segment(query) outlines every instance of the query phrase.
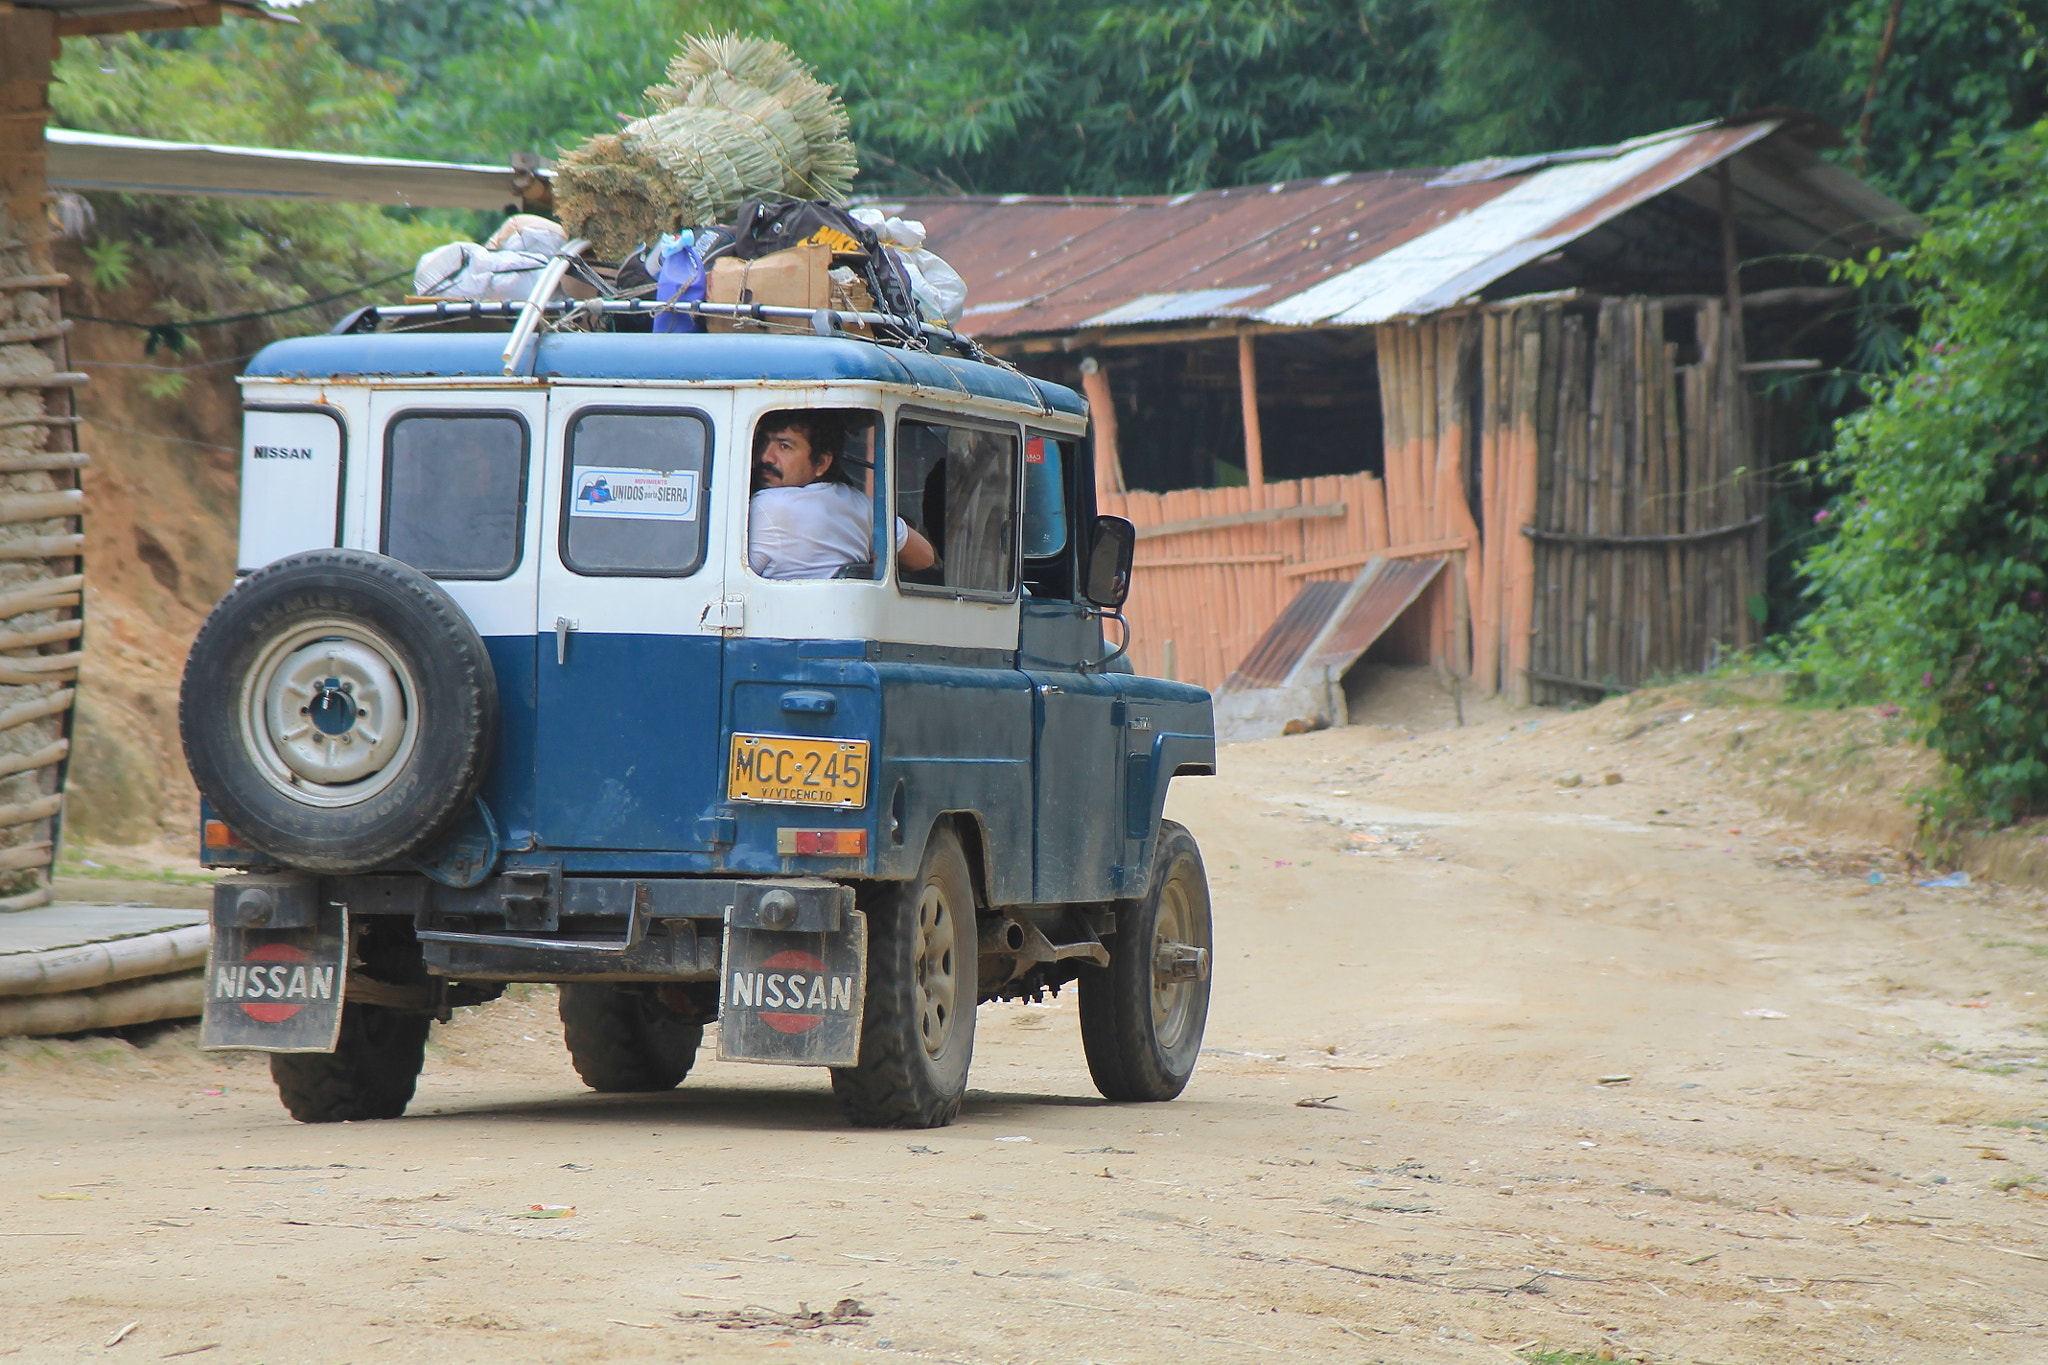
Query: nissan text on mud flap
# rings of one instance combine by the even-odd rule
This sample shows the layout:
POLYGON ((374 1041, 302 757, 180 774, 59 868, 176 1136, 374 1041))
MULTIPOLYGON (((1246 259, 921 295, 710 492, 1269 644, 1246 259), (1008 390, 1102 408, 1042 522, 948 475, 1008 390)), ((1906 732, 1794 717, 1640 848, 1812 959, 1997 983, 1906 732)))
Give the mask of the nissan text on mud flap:
POLYGON ((184 749, 203 798, 202 857, 217 869, 204 1044, 266 1051, 286 1109, 305 1122, 398 1117, 412 1098, 430 1022, 523 982, 558 983, 567 1045, 582 1080, 598 1091, 660 1091, 682 1082, 710 1025, 725 1060, 827 1067, 849 1121, 865 1125, 940 1126, 960 1110, 981 1002, 1078 987, 1085 1056, 1098 1088, 1112 1100, 1170 1100, 1186 1085, 1200 1047, 1210 991, 1211 913, 1201 857, 1189 833, 1160 815, 1171 778, 1214 771, 1211 701, 1201 688, 1135 676, 1102 624, 1120 616, 1135 538, 1128 522, 1096 515, 1082 399, 989 362, 952 333, 865 313, 855 337, 830 313, 769 320, 787 333, 652 333, 628 300, 521 303, 472 305, 456 331, 423 306, 365 309, 331 335, 272 344, 246 372, 239 578, 194 642, 179 704, 184 749))

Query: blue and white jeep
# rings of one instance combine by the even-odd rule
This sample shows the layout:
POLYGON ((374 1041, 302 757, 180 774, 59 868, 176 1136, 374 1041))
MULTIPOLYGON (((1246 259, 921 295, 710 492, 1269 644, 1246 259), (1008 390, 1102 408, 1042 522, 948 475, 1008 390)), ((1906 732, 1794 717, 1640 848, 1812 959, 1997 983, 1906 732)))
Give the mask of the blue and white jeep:
POLYGON ((204 802, 203 858, 228 874, 215 887, 205 1045, 268 1051, 285 1106, 304 1122, 397 1117, 412 1097, 430 1020, 524 982, 558 982, 568 1050, 584 1081, 599 1091, 661 1090, 680 1083, 714 1020, 722 1059, 825 1066, 852 1123, 930 1127, 953 1119, 965 1093, 977 1004, 1078 984, 1084 1049, 1097 1087, 1112 1100, 1169 1100, 1194 1068, 1209 1001, 1211 914, 1200 854, 1187 831, 1160 816, 1171 778, 1214 771, 1211 699, 1201 688, 1134 676, 1103 633, 1126 592, 1134 538, 1128 522, 1096 515, 1080 396, 981 360, 944 333, 885 345, 822 313, 800 334, 653 334, 607 331, 604 307, 549 302, 467 307, 499 330, 390 330, 448 319, 447 306, 365 310, 331 335, 272 344, 246 371, 239 578, 197 637, 180 696, 183 743, 204 802), (755 573, 748 552, 753 440, 764 413, 832 409, 847 432, 845 466, 875 509, 873 555, 829 578, 778 581, 755 573), (898 517, 928 540, 939 562, 920 572, 895 562, 898 517))

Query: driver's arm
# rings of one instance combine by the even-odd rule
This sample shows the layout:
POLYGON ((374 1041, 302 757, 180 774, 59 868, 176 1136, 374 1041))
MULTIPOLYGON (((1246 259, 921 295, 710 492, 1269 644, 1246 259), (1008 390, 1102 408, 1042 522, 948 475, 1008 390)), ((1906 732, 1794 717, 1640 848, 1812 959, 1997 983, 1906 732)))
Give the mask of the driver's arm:
POLYGON ((898 543, 897 558, 900 567, 914 571, 928 569, 935 564, 937 556, 929 540, 917 530, 902 522, 904 534, 898 543))

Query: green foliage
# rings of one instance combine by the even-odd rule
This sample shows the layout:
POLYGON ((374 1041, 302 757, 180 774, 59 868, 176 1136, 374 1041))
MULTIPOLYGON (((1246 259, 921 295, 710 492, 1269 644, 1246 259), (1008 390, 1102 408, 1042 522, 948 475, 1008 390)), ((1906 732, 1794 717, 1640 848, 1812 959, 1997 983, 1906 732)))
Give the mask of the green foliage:
MULTIPOLYGON (((112 72, 101 70, 102 52, 97 44, 66 43, 51 93, 56 122, 63 126, 135 136, 262 145, 360 150, 393 115, 396 83, 347 63, 313 28, 237 22, 190 34, 177 46, 152 44, 130 34, 109 44, 112 72)), ((86 245, 94 288, 108 292, 146 287, 154 303, 129 321, 177 321, 292 307, 389 275, 450 234, 444 229, 365 206, 296 204, 278 201, 94 195, 98 238, 86 245)), ((323 328, 348 305, 338 304, 270 319, 242 341, 323 328)))
POLYGON ((1982 817, 1999 824, 2048 808, 2048 411, 2039 396, 2048 390, 2048 121, 1960 167, 1950 191, 1957 206, 1938 215, 1936 228, 1908 254, 1858 265, 1855 278, 1894 274, 1915 291, 1923 318, 1904 372, 1872 384, 1872 405, 1844 422, 1824 469, 1845 491, 1821 516, 1837 528, 1809 557, 1804 565, 1820 604, 1802 628, 1802 658, 1831 695, 1903 702, 1948 766, 1948 781, 1925 799, 1937 825, 1982 817))
POLYGON ((878 0, 855 6, 818 6, 803 0, 762 0, 749 4, 699 4, 696 15, 745 25, 781 38, 840 87, 874 188, 1107 193, 1162 192, 1430 160, 1440 144, 1430 92, 1434 78, 1436 18, 1430 6, 1390 0, 1171 0, 1157 4, 1103 4, 1096 0, 878 0))
POLYGON ((134 269, 133 251, 128 243, 118 240, 105 240, 85 244, 84 251, 91 263, 89 277, 94 287, 104 291, 122 289, 129 283, 134 269))
POLYGON ((710 26, 692 19, 692 7, 677 0, 534 0, 501 8, 449 0, 416 4, 415 0, 361 0, 325 26, 346 51, 374 52, 408 92, 376 138, 377 151, 473 162, 534 153, 550 160, 594 134, 615 132, 623 122, 646 114, 643 89, 661 80, 682 36, 710 26), (432 33, 440 15, 448 15, 446 45, 385 44, 369 37, 394 25, 415 24, 432 33), (379 22, 374 28, 353 19, 364 8, 379 22))
POLYGON ((1470 156, 1531 153, 1572 146, 1595 145, 1769 105, 1805 106, 1825 115, 1826 76, 1804 73, 1789 58, 1814 46, 1833 7, 1822 0, 1669 0, 1653 5, 1634 0, 1437 0, 1445 25, 1441 99, 1446 113, 1456 124, 1456 146, 1470 156))
POLYGON ((190 383, 190 374, 180 369, 168 369, 142 380, 141 389, 150 399, 162 402, 175 400, 185 395, 190 383))
MULTIPOLYGON (((1882 187, 1909 206, 1927 206, 1940 200, 1954 160, 1945 154, 1959 139, 1971 145, 1996 145, 2048 113, 2048 5, 2039 0, 1925 0, 1902 6, 1898 28, 1874 104, 1866 168, 1882 187)), ((1837 98, 1823 107, 1854 137, 1870 72, 1881 42, 1889 0, 1859 0, 1840 9, 1824 40, 1801 61, 1815 73, 1837 73, 1837 98)))

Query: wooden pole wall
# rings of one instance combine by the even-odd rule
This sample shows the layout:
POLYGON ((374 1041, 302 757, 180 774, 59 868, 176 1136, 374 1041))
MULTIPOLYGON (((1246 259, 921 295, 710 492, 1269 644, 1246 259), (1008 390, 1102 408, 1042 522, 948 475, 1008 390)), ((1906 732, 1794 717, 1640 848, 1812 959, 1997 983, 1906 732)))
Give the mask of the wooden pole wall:
POLYGON ((1265 479, 1255 346, 1253 333, 1246 331, 1238 334, 1238 359, 1245 467, 1249 487, 1255 491, 1255 498, 1265 485, 1265 479))
POLYGON ((82 632, 82 597, 79 468, 73 393, 84 377, 70 371, 61 315, 62 276, 53 273, 44 178, 44 129, 55 39, 52 12, 0 4, 0 334, 17 339, 0 345, 0 913, 46 904, 60 831, 82 632))
MULTIPOLYGON (((1609 297, 1593 305, 1550 302, 1452 313, 1376 327, 1384 473, 1159 494, 1101 491, 1101 507, 1149 528, 1196 519, 1259 513, 1221 528, 1141 540, 1131 607, 1136 667, 1157 670, 1172 639, 1180 678, 1214 686, 1238 663, 1305 582, 1352 577, 1373 551, 1446 554, 1453 562, 1390 639, 1414 658, 1469 677, 1480 694, 1503 692, 1514 702, 1584 700, 1661 675, 1697 671, 1757 638, 1749 604, 1763 580, 1762 488, 1739 337, 1721 301, 1609 297), (1342 506, 1342 515, 1261 521, 1276 509, 1342 506)), ((1240 340, 1241 377, 1256 398, 1256 358, 1240 340)), ((1089 376, 1090 404, 1107 412, 1107 379, 1089 376)))
MULTIPOLYGON (((1535 701, 1593 700, 1605 689, 1633 687, 1658 676, 1707 669, 1726 650, 1750 647, 1760 634, 1749 607, 1763 580, 1763 483, 1739 332, 1720 299, 1685 303, 1630 296, 1601 300, 1597 316, 1551 309, 1540 325, 1535 428, 1539 457, 1530 578, 1534 594, 1528 667, 1535 701)), ((1504 399, 1503 430, 1522 421, 1520 390, 1504 399)), ((1505 594, 1512 605, 1519 576, 1508 549, 1505 594)), ((1503 479, 1514 477, 1514 444, 1503 440, 1503 479)), ((1510 620, 1503 647, 1511 647, 1522 628, 1510 620)), ((1514 358, 1516 385, 1529 356, 1514 358)), ((1511 659, 1502 678, 1513 692, 1511 659)))
POLYGON ((1119 458, 1117 420, 1107 371, 1098 360, 1090 358, 1081 365, 1084 394, 1088 402, 1093 442, 1093 467, 1098 509, 1106 509, 1106 499, 1112 494, 1120 494, 1126 490, 1119 458))

